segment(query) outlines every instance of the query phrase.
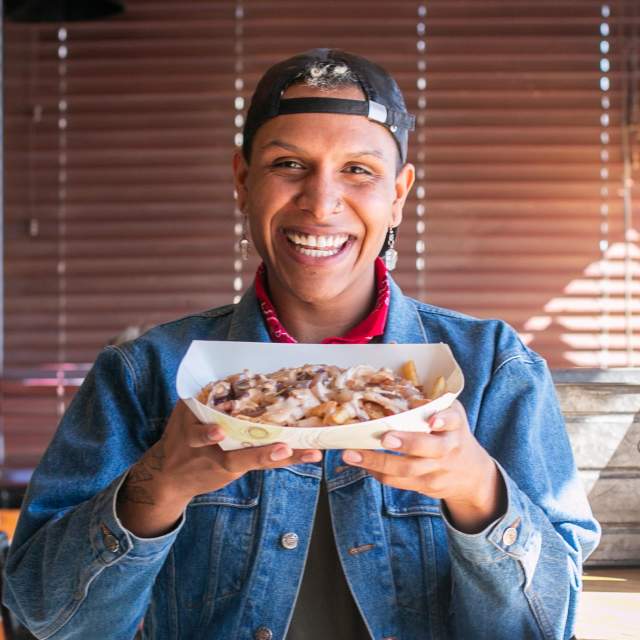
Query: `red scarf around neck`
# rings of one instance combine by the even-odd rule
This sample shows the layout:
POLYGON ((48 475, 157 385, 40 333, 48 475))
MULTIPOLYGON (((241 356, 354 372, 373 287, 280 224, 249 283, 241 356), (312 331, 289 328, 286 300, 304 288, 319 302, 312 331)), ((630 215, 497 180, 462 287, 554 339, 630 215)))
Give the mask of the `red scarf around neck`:
MULTIPOLYGON (((375 305, 370 314, 343 336, 334 336, 323 339, 321 344, 364 344, 369 342, 375 337, 383 334, 388 313, 390 294, 386 268, 382 260, 379 256, 375 262, 375 274, 377 293, 375 305)), ((266 269, 263 262, 257 269, 254 283, 256 295, 271 338, 273 342, 284 343, 297 343, 296 339, 289 334, 278 318, 276 311, 267 293, 266 269)))

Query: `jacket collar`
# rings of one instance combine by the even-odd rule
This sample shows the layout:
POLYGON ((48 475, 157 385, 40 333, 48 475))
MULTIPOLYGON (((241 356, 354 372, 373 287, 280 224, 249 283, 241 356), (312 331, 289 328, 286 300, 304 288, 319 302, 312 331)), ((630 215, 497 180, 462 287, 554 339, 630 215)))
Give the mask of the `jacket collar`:
POLYGON ((390 303, 387 324, 383 335, 382 342, 387 343, 410 344, 429 343, 428 333, 420 318, 415 302, 404 295, 399 287, 388 274, 390 289, 390 303))
MULTIPOLYGON (((404 296, 401 290, 388 274, 390 291, 390 302, 386 327, 382 339, 382 343, 415 344, 429 342, 428 336, 420 318, 415 304, 412 300, 404 296)), ((235 306, 227 338, 231 341, 264 342, 271 342, 270 337, 261 312, 259 302, 252 285, 242 297, 239 303, 235 306)))
POLYGON ((227 339, 231 341, 260 342, 271 342, 270 338, 253 285, 250 286, 234 309, 227 339))

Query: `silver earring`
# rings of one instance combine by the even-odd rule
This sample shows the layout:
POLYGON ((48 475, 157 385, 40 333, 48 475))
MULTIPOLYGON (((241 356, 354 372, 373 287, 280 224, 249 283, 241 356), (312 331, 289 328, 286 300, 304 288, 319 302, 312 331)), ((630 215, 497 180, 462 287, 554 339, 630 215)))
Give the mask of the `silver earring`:
POLYGON ((388 233, 387 244, 387 248, 384 254, 384 262, 386 267, 388 271, 394 270, 397 264, 398 252, 394 249, 395 243, 395 231, 391 226, 388 233))
POLYGON ((242 233, 241 238, 239 242, 240 251, 242 260, 247 261, 249 256, 249 242, 247 230, 248 223, 248 219, 246 214, 244 214, 242 224, 242 233))

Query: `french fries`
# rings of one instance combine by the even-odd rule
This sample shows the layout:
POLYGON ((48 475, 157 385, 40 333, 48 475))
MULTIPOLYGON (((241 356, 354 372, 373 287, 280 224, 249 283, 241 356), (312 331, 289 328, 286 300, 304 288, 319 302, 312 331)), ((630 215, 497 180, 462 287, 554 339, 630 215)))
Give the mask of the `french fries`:
POLYGON ((314 416, 318 417, 323 418, 326 414, 331 413, 337 408, 337 401, 326 401, 308 410, 307 413, 308 416, 314 416))
POLYGON ((417 387, 419 386, 419 382, 415 365, 415 363, 413 360, 409 360, 403 364, 400 372, 403 378, 407 380, 412 384, 417 387))
POLYGON ((353 412, 349 410, 349 404, 340 404, 335 401, 327 401, 312 408, 307 411, 307 417, 317 417, 321 419, 323 424, 332 425, 339 425, 344 424, 356 416, 353 412))
POLYGON ((435 381, 433 385, 429 394, 426 394, 430 400, 435 400, 443 394, 445 390, 445 381, 443 376, 438 376, 435 381))
POLYGON ((339 404, 337 408, 331 413, 325 415, 325 421, 327 421, 331 424, 337 425, 341 425, 346 423, 350 420, 355 417, 355 413, 352 409, 351 405, 345 403, 343 404, 339 404))
MULTIPOLYGON (((428 400, 429 401, 435 400, 443 394, 446 388, 445 380, 443 376, 437 376, 429 392, 426 385, 423 388, 423 392, 428 400)), ((420 385, 414 360, 407 360, 402 366, 399 373, 414 386, 419 387, 420 385)), ((420 406, 419 402, 414 406, 420 406)))
POLYGON ((205 386, 198 395, 198 401, 246 421, 277 425, 310 427, 343 425, 370 420, 376 420, 419 407, 441 396, 446 390, 445 377, 437 376, 427 394, 428 385, 420 382, 415 361, 410 359, 402 364, 397 372, 385 367, 377 369, 368 365, 359 365, 346 369, 331 365, 309 365, 279 370, 269 374, 252 374, 248 370, 205 386))

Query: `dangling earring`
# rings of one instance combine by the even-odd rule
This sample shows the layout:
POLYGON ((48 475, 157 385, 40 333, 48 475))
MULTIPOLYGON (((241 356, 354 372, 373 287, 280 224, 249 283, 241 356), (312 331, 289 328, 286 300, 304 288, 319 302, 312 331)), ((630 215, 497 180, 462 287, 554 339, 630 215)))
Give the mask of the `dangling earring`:
POLYGON ((249 242, 247 230, 248 224, 248 218, 246 214, 244 214, 242 224, 242 231, 241 238, 239 242, 241 257, 243 261, 247 261, 249 256, 249 242))
POLYGON ((387 238, 387 248, 384 254, 384 262, 386 267, 389 272, 395 269, 397 263, 398 253, 394 248, 395 242, 395 232, 394 228, 390 227, 387 238))

